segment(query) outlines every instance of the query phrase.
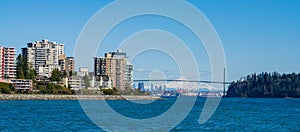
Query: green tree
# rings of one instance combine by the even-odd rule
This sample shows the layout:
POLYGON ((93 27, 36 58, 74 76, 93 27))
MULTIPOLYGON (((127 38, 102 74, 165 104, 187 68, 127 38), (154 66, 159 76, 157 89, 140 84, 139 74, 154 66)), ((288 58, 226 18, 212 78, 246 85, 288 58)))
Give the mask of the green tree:
POLYGON ((73 76, 73 71, 69 71, 69 77, 73 76))
POLYGON ((4 94, 10 94, 11 90, 10 88, 6 87, 2 87, 1 89, 1 93, 4 94))
POLYGON ((99 90, 102 91, 104 95, 119 95, 119 93, 117 89, 115 88, 109 88, 107 89, 103 89, 99 90))
POLYGON ((20 53, 17 57, 16 62, 17 67, 16 65, 17 74, 16 72, 17 79, 25 79, 25 73, 27 70, 26 66, 27 64, 25 60, 24 62, 24 59, 22 55, 20 53))
POLYGON ((67 77, 67 72, 64 70, 62 73, 63 78, 64 77, 67 77))
POLYGON ((26 75, 26 79, 28 79, 35 80, 35 79, 37 75, 36 71, 35 70, 31 64, 27 64, 28 69, 27 70, 26 75))
POLYGON ((30 63, 27 63, 27 61, 26 57, 22 56, 20 53, 17 57, 16 62, 16 66, 17 64, 16 68, 17 72, 16 71, 17 76, 16 74, 17 77, 15 78, 20 79, 29 79, 34 80, 37 75, 36 72, 33 67, 30 63))
POLYGON ((228 88, 227 95, 227 96, 232 97, 296 97, 300 98, 300 74, 293 73, 289 74, 282 74, 282 75, 276 72, 272 72, 274 73, 262 73, 257 75, 253 74, 244 78, 240 79, 239 81, 233 82, 232 82, 228 88))
POLYGON ((85 88, 88 88, 90 86, 89 79, 87 75, 86 74, 83 78, 85 86, 85 88))
POLYGON ((25 79, 24 72, 22 71, 17 72, 19 73, 17 76, 18 79, 25 79))
POLYGON ((57 68, 53 70, 51 74, 50 80, 52 81, 56 81, 57 82, 61 81, 61 78, 62 74, 57 68))

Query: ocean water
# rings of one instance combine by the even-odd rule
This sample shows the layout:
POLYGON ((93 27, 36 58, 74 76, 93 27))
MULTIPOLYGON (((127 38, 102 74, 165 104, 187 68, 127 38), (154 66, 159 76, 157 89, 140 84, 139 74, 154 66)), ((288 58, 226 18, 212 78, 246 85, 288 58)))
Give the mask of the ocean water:
MULTIPOLYGON (((170 131, 300 131, 300 99, 295 99, 291 98, 287 99, 269 99, 253 98, 223 98, 215 113, 205 124, 199 125, 198 120, 204 103, 206 99, 204 98, 198 98, 192 110, 184 120, 170 131)), ((0 131, 104 131, 92 122, 83 111, 78 101, 73 101, 69 100, 63 101, 54 100, 40 101, 14 101, 11 100, 7 101, 0 101, 0 131)), ((165 112, 173 105, 177 98, 168 98, 167 100, 157 101, 147 104, 137 104, 127 101, 107 101, 112 109, 125 116, 137 119, 145 119, 157 116, 165 112)), ((163 126, 152 126, 157 128, 163 126)))

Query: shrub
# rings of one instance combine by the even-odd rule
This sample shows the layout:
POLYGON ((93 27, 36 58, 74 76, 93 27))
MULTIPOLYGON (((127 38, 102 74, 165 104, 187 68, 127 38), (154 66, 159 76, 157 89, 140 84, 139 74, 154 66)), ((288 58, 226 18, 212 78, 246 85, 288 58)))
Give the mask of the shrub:
POLYGON ((109 88, 107 89, 102 89, 100 90, 104 93, 102 94, 109 95, 119 95, 118 90, 115 88, 109 88))
POLYGON ((10 94, 11 90, 10 88, 6 87, 2 87, 1 89, 1 93, 4 94, 10 94))

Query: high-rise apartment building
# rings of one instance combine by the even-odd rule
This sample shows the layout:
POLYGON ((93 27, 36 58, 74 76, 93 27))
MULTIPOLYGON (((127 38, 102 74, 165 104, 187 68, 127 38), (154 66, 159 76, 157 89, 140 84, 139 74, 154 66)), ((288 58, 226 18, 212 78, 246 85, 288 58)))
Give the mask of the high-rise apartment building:
POLYGON ((94 70, 96 78, 99 82, 103 75, 104 76, 108 76, 112 82, 112 87, 117 87, 121 89, 125 89, 127 86, 131 86, 133 84, 130 82, 132 79, 133 69, 133 65, 128 65, 126 54, 126 52, 122 52, 119 50, 116 51, 118 52, 113 52, 105 53, 105 58, 99 58, 95 57, 94 60, 94 70))
POLYGON ((16 77, 16 72, 15 55, 15 48, 7 47, 0 46, 0 79, 11 79, 16 77))
POLYGON ((51 76, 51 72, 56 68, 60 70, 61 70, 62 67, 65 67, 65 62, 63 62, 63 66, 61 66, 59 65, 61 57, 64 56, 64 44, 57 44, 56 42, 52 42, 48 40, 41 40, 43 41, 38 41, 30 43, 27 43, 27 47, 26 48, 22 48, 22 53, 25 58, 26 56, 27 61, 36 71, 39 75, 40 76, 44 76, 49 77, 51 76))
POLYGON ((75 61, 74 57, 66 57, 66 70, 67 74, 70 74, 70 72, 74 73, 75 71, 75 61))
POLYGON ((126 76, 125 74, 127 85, 129 85, 133 87, 134 82, 133 81, 133 65, 131 64, 127 64, 126 67, 126 76))
POLYGON ((58 61, 58 65, 60 66, 60 70, 65 71, 66 69, 66 64, 67 66, 66 61, 66 56, 65 55, 61 55, 57 58, 59 58, 58 61))
POLYGON ((58 63, 60 67, 60 70, 67 73, 68 76, 71 76, 75 71, 75 61, 74 57, 67 57, 64 55, 60 55, 59 57, 59 61, 58 63))
POLYGON ((98 80, 99 82, 101 75, 106 75, 106 59, 104 58, 100 58, 94 57, 94 74, 96 78, 97 82, 98 80))

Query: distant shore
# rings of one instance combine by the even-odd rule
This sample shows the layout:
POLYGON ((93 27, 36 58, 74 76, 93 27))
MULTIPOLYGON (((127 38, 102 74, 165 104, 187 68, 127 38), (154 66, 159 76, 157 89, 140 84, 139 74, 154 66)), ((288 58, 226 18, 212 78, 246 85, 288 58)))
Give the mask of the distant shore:
POLYGON ((152 96, 148 96, 130 95, 51 95, 43 94, 45 95, 39 94, 0 94, 0 100, 158 100, 156 99, 161 100, 161 98, 160 97, 152 96))

